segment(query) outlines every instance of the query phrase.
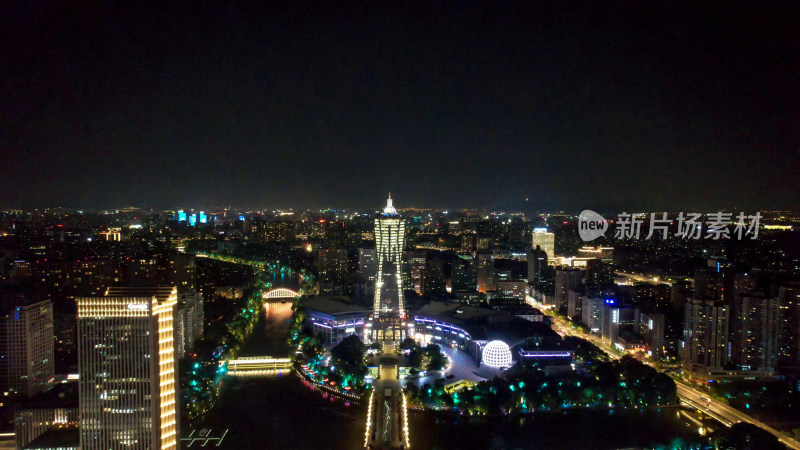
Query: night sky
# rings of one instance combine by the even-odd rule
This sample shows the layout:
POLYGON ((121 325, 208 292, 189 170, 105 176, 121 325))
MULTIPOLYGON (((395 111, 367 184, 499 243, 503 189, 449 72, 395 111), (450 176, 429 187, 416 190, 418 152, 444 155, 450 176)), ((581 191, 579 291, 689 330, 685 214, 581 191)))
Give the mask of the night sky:
POLYGON ((361 3, 291 1, 281 6, 241 7, 226 3, 172 2, 168 5, 68 2, 4 2, 0 9, 0 208, 111 208, 132 205, 151 208, 232 206, 281 208, 294 207, 379 208, 390 190, 399 207, 488 207, 526 210, 690 210, 796 208, 800 194, 800 5, 796 2, 753 2, 749 5, 631 2, 597 3, 537 2, 538 6, 490 1, 361 3))

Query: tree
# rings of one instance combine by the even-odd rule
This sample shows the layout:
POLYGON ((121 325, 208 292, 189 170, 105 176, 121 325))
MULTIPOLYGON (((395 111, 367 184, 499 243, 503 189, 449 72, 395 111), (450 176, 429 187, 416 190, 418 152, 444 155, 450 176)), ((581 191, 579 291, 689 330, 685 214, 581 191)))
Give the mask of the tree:
POLYGON ((407 359, 409 366, 417 368, 421 366, 422 362, 422 354, 420 350, 416 349, 417 350, 413 350, 408 354, 407 359))
POLYGON ((439 345, 435 344, 430 344, 423 349, 424 354, 428 359, 429 361, 426 368, 431 371, 439 370, 443 369, 447 362, 446 356, 442 353, 439 345))
POLYGON ((410 337, 406 337, 400 344, 400 349, 403 350, 414 350, 419 348, 419 346, 416 341, 412 338, 410 337))
POLYGON ((786 449, 784 445, 779 442, 777 438, 768 432, 756 426, 745 423, 737 423, 729 429, 725 429, 713 434, 711 439, 714 444, 720 448, 751 449, 767 449, 771 450, 786 449))
POLYGON ((359 377, 365 375, 367 371, 364 359, 366 352, 366 346, 357 335, 350 335, 331 349, 331 360, 334 367, 338 367, 343 373, 359 377))

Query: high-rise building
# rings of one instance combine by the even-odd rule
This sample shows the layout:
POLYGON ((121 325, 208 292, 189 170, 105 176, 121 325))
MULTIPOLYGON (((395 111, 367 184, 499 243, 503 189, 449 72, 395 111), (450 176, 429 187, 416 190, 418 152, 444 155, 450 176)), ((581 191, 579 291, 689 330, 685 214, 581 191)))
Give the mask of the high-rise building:
POLYGON ((556 305, 559 309, 566 306, 569 291, 579 291, 582 284, 582 271, 579 269, 575 269, 568 267, 560 267, 555 270, 555 289, 556 305))
POLYGON ((660 358, 664 355, 665 333, 665 316, 661 313, 642 313, 640 316, 640 322, 639 327, 640 333, 644 338, 648 346, 651 358, 660 358))
POLYGON ((581 322, 589 328, 592 333, 598 334, 600 333, 603 320, 604 304, 604 299, 599 297, 583 297, 581 312, 581 322))
POLYGON ((52 303, 48 300, 36 302, 30 300, 26 297, 22 296, 4 301, 0 334, 0 386, 5 394, 31 396, 50 387, 54 376, 54 331, 52 303))
POLYGON ((203 336, 204 330, 204 312, 203 295, 199 292, 179 293, 174 319, 174 337, 176 345, 176 359, 181 359, 185 356, 186 352, 192 349, 196 340, 203 336))
POLYGON ((168 282, 177 286, 180 292, 193 292, 196 288, 196 264, 195 255, 180 253, 176 253, 169 258, 169 269, 168 282))
POLYGON ((484 293, 496 290, 494 269, 495 261, 493 253, 477 253, 475 260, 477 276, 477 291, 484 293))
POLYGON ((476 247, 476 235, 472 233, 465 233, 461 235, 461 252, 473 252, 476 247))
POLYGON ((627 305, 618 305, 614 299, 604 299, 603 307, 601 333, 602 338, 609 341, 612 345, 618 342, 620 335, 620 330, 624 328, 635 330, 639 322, 640 312, 638 308, 627 305))
POLYGON ((422 294, 427 298, 441 298, 446 297, 447 293, 446 288, 446 282, 444 270, 445 263, 443 259, 439 257, 434 257, 426 262, 425 271, 423 272, 422 283, 422 294))
POLYGON ((347 249, 322 248, 318 251, 317 262, 319 289, 320 293, 341 295, 345 293, 345 285, 348 272, 348 264, 347 249))
POLYGON ((542 268, 547 265, 548 255, 542 250, 531 249, 527 256, 528 280, 530 285, 536 286, 542 277, 542 268))
POLYGON ((796 367, 800 366, 800 284, 794 284, 796 285, 782 286, 778 288, 778 298, 781 310, 780 319, 780 334, 779 363, 782 365, 796 367))
POLYGON ((372 323, 373 328, 372 335, 373 340, 388 341, 400 341, 406 336, 405 314, 406 314, 403 294, 402 275, 402 254, 406 237, 406 229, 404 221, 398 214, 389 195, 383 215, 375 219, 375 235, 378 267, 376 281, 372 323))
POLYGON ((781 326, 779 300, 758 292, 736 294, 735 298, 734 313, 732 324, 732 350, 731 359, 743 370, 771 369, 776 366, 779 352, 779 341, 781 326))
POLYGON ((453 292, 474 292, 476 281, 474 272, 470 260, 459 257, 451 262, 451 284, 453 292))
POLYGON ((598 259, 586 260, 586 284, 598 287, 609 286, 614 284, 614 274, 613 267, 608 263, 598 259))
POLYGON ((555 256, 555 233, 548 232, 547 228, 541 227, 533 228, 532 239, 532 250, 536 250, 538 247, 546 253, 549 260, 554 260, 555 256))
POLYGON ((683 308, 685 303, 692 295, 691 282, 687 281, 678 280, 673 282, 670 291, 670 301, 674 310, 679 311, 683 308))
POLYGON ((376 249, 372 248, 358 248, 358 255, 359 273, 365 281, 374 282, 376 278, 378 265, 377 262, 376 249))
POLYGON ((80 392, 80 420, 81 448, 176 449, 179 437, 177 416, 178 404, 173 315, 177 302, 177 287, 114 287, 107 289, 104 297, 85 297, 77 299, 80 392))
POLYGON ((404 258, 408 265, 410 273, 409 288, 414 290, 420 294, 422 293, 423 275, 425 271, 427 262, 427 250, 412 250, 404 252, 404 258))
POLYGON ((585 296, 579 291, 570 289, 567 294, 567 316, 571 319, 577 316, 582 316, 582 307, 585 296))
POLYGON ((699 366, 707 368, 722 368, 728 362, 728 350, 730 309, 728 305, 716 303, 712 300, 693 299, 684 305, 684 327, 681 357, 685 366, 699 366))
POLYGON ((515 298, 519 300, 524 301, 526 297, 528 289, 527 288, 527 283, 523 280, 518 280, 508 279, 510 280, 496 281, 495 285, 496 290, 494 295, 498 298, 515 298))

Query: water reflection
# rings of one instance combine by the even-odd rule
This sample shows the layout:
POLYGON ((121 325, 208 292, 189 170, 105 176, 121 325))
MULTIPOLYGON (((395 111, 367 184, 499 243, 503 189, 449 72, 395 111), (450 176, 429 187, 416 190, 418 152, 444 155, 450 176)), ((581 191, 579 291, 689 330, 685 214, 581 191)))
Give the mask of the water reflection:
MULTIPOLYGON (((657 410, 582 411, 578 410, 542 413, 535 416, 491 419, 412 412, 409 416, 411 433, 411 447, 419 449, 445 449, 534 448, 541 449, 650 447, 673 442, 675 438, 689 438, 697 431, 678 419, 674 409, 657 410)), ((227 379, 218 405, 202 421, 199 427, 230 428, 222 448, 236 449, 259 448, 326 449, 356 449, 362 447, 366 412, 363 405, 350 404, 322 393, 293 374, 278 377, 254 379, 227 379)), ((253 335, 242 351, 242 356, 286 356, 289 352, 287 337, 292 302, 269 304, 264 310, 253 335)))

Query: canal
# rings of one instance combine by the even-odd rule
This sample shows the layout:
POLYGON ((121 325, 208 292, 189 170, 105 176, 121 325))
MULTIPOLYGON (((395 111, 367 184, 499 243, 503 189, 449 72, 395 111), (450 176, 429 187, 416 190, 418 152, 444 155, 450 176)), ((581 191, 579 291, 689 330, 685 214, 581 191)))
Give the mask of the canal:
MULTIPOLYGON (((215 437, 228 429, 221 446, 216 448, 227 449, 340 449, 359 448, 363 443, 365 412, 357 405, 347 405, 343 401, 331 398, 308 386, 295 374, 289 373, 282 376, 258 378, 226 378, 220 398, 214 409, 192 427, 198 430, 207 427, 215 437)), ((292 311, 292 301, 267 303, 262 311, 253 333, 240 352, 240 356, 262 356, 285 357, 289 355, 288 332, 292 311)), ((274 275, 271 280, 275 288, 281 287, 297 290, 298 284, 295 278, 285 273, 274 275)), ((183 430, 182 434, 187 435, 191 430, 183 430)))
MULTIPOLYGON (((540 449, 593 448, 604 449, 669 445, 676 439, 686 439, 696 435, 697 430, 678 418, 676 410, 667 408, 662 410, 570 411, 539 414, 527 417, 487 419, 440 416, 419 412, 410 412, 411 447, 419 449, 446 449, 535 448, 540 449)), ((218 405, 203 418, 197 429, 206 427, 216 434, 227 428, 228 432, 220 448, 227 449, 271 448, 284 449, 357 449, 363 447, 366 411, 363 405, 349 405, 308 386, 295 374, 289 373, 279 377, 263 378, 226 379, 218 405)), ((283 357, 288 355, 287 333, 292 303, 272 303, 264 308, 254 333, 243 349, 242 356, 267 356, 283 357)))

